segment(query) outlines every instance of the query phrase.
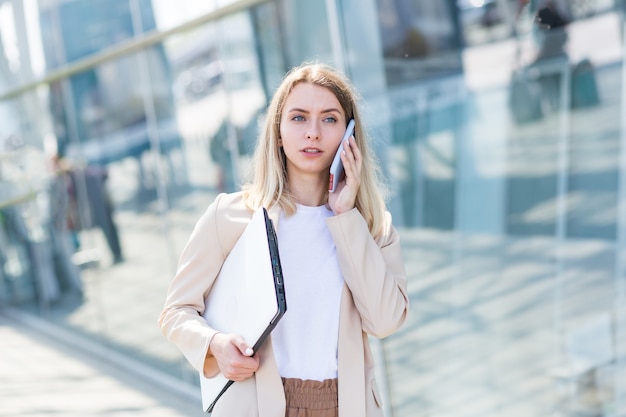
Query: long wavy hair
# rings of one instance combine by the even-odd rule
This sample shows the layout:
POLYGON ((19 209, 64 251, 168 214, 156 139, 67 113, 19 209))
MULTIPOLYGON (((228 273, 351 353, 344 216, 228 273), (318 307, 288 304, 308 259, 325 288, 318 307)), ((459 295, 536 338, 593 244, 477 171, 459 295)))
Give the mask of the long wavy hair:
POLYGON ((380 167, 372 152, 366 130, 363 124, 357 104, 360 97, 348 79, 342 73, 330 66, 318 63, 305 63, 289 71, 276 91, 267 110, 263 127, 258 138, 247 182, 242 189, 245 202, 252 210, 261 206, 269 208, 276 204, 280 205, 287 215, 295 214, 296 204, 288 188, 286 157, 282 148, 279 144, 281 118, 285 103, 294 86, 301 83, 307 83, 327 88, 336 96, 346 116, 346 120, 355 119, 355 133, 356 143, 362 154, 363 159, 361 183, 356 198, 356 207, 367 222, 371 234, 376 237, 383 231, 386 207, 385 202, 386 189, 383 184, 380 167))

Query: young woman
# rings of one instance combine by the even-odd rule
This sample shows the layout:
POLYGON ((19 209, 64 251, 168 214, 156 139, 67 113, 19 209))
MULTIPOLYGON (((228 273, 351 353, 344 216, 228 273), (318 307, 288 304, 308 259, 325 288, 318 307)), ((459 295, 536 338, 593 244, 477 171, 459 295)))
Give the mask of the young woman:
POLYGON ((213 411, 214 417, 281 417, 288 416, 327 417, 383 416, 374 377, 374 366, 367 335, 382 338, 394 333, 405 320, 409 305, 406 289, 406 279, 399 239, 386 208, 379 183, 379 170, 371 151, 357 104, 357 94, 347 79, 331 67, 320 64, 306 64, 289 71, 271 101, 255 152, 251 180, 239 192, 219 195, 199 220, 181 256, 177 273, 170 286, 159 323, 164 335, 179 348, 194 367, 209 377, 221 372, 227 378, 236 381, 219 400, 213 411), (254 356, 248 356, 251 350, 239 335, 226 334, 209 327, 203 318, 204 301, 224 261, 255 209, 262 206, 267 208, 277 230, 288 310, 270 337, 254 356), (345 176, 334 193, 328 193, 329 168, 351 118, 356 122, 355 134, 346 142, 341 156, 345 169, 345 176))

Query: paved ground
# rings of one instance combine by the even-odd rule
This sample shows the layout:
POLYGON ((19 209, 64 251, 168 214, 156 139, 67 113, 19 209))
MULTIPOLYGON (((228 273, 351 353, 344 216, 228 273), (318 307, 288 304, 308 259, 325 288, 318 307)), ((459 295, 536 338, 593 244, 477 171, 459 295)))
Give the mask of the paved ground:
POLYGON ((98 416, 169 417, 202 415, 199 404, 168 392, 162 388, 149 383, 107 361, 86 354, 37 331, 36 326, 28 325, 0 313, 0 393, 0 417, 98 416))

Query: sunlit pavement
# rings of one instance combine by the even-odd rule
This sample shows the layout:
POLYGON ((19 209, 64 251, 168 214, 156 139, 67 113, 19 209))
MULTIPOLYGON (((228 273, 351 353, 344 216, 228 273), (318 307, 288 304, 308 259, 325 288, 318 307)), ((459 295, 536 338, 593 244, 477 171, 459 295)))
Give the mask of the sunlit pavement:
POLYGON ((66 343, 60 343, 53 337, 40 335, 33 326, 6 317, 0 311, 0 417, 48 417, 52 416, 75 417, 99 416, 104 417, 126 416, 141 417, 155 416, 169 417, 202 416, 199 404, 179 397, 148 381, 142 379, 127 370, 121 369, 100 357, 95 357, 85 350, 72 348, 66 343))

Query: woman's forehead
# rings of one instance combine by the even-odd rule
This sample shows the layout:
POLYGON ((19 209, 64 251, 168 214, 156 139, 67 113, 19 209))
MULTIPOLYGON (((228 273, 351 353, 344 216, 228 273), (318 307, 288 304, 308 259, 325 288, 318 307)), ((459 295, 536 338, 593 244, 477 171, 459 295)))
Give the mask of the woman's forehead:
POLYGON ((325 87, 309 83, 299 83, 294 86, 288 95, 285 104, 285 110, 288 111, 292 107, 308 107, 317 108, 342 110, 339 100, 331 90, 325 87))

